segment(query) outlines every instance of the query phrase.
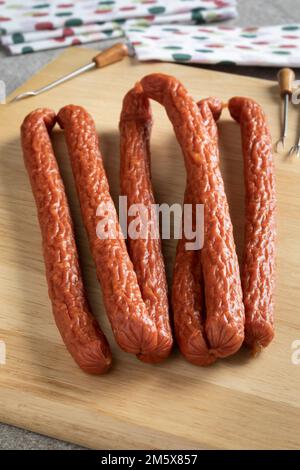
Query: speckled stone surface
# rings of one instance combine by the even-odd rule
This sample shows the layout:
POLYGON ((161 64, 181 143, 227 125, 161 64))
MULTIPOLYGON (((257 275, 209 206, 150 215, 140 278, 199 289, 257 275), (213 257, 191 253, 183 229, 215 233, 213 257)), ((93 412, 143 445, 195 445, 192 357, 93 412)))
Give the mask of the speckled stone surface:
MULTIPOLYGON (((271 0, 267 2, 264 0, 239 0, 239 18, 229 23, 241 26, 255 26, 272 25, 286 23, 300 23, 300 15, 299 0, 271 0)), ((62 52, 62 50, 49 51, 30 54, 22 56, 12 57, 8 57, 4 51, 0 49, 0 79, 5 81, 7 85, 7 92, 10 93, 36 72, 42 67, 62 52)), ((18 449, 22 450, 29 449, 46 449, 50 450, 59 449, 70 450, 82 448, 75 445, 43 436, 24 430, 3 424, 0 424, 0 449, 18 449)), ((224 66, 206 66, 205 68, 243 75, 251 76, 268 79, 276 79, 277 68, 252 67, 224 66)), ((96 49, 105 48, 113 44, 113 40, 100 43, 94 43, 87 46, 96 49)), ((299 68, 297 73, 298 79, 300 75, 299 68)), ((1 402, 1 389, 0 391, 0 404, 1 402)))

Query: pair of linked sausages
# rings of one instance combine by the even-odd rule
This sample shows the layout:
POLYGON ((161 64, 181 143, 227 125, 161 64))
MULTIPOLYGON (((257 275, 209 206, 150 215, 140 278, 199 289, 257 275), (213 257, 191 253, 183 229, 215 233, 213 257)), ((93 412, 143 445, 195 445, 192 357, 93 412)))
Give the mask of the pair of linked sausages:
MULTIPOLYGON (((216 123, 222 111, 222 103, 217 99, 208 98, 196 104, 181 83, 170 75, 152 74, 142 79, 125 97, 120 119, 121 159, 121 194, 127 196, 129 204, 143 204, 155 218, 151 208, 155 201, 151 184, 149 143, 152 121, 149 98, 163 105, 172 124, 184 157, 187 179, 184 202, 192 205, 204 203, 204 245, 201 250, 186 251, 184 236, 178 243, 173 277, 172 302, 174 333, 181 352, 189 362, 199 365, 208 365, 221 358, 234 354, 244 343, 255 351, 267 346, 273 338, 273 305, 275 250, 275 196, 274 173, 270 134, 263 111, 253 100, 246 98, 232 98, 228 104, 231 115, 241 125, 246 193, 245 245, 241 276, 236 253, 231 220, 219 164, 218 132, 216 123)), ((117 343, 125 351, 136 355, 140 360, 156 364, 169 356, 173 343, 170 320, 167 283, 160 239, 148 236, 125 241, 110 193, 94 122, 89 114, 79 106, 69 105, 61 109, 57 115, 49 109, 37 109, 25 118, 21 130, 24 159, 35 199, 42 236, 48 288, 56 323, 67 348, 78 365, 87 373, 102 374, 110 368, 112 360, 109 344, 92 314, 84 288, 68 201, 50 139, 51 130, 57 121, 64 131, 82 215, 103 295, 104 304, 117 343), (109 208, 110 227, 113 231, 113 237, 98 237, 99 208, 103 205, 109 208)))

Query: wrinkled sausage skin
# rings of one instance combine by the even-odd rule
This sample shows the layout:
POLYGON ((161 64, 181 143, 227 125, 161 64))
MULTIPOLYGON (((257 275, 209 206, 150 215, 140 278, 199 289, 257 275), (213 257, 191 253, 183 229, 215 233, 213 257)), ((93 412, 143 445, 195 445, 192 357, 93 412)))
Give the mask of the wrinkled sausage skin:
POLYGON ((88 373, 99 374, 106 372, 111 364, 111 355, 109 346, 104 335, 90 312, 84 289, 73 231, 73 226, 64 187, 53 151, 49 134, 55 122, 55 113, 47 109, 39 109, 29 114, 24 120, 21 130, 21 138, 25 165, 29 176, 34 197, 36 202, 38 217, 42 235, 44 257, 49 294, 56 323, 67 349, 80 367, 88 373))
MULTIPOLYGON (((187 185, 191 190, 194 201, 204 204, 204 245, 201 251, 201 259, 205 291, 206 316, 205 329, 206 338, 210 346, 210 352, 217 357, 224 357, 235 353, 240 347, 244 339, 244 310, 238 263, 233 236, 232 226, 222 177, 219 168, 219 155, 218 146, 210 137, 196 104, 188 94, 184 87, 175 78, 161 74, 151 74, 140 81, 146 95, 164 105, 173 126, 184 156, 188 180, 187 185)), ((211 112, 208 108, 207 113, 211 112)))
POLYGON ((273 300, 274 292, 276 220, 275 222, 276 204, 274 167, 271 138, 264 113, 260 106, 252 100, 247 98, 234 97, 229 102, 229 110, 232 116, 241 126, 244 166, 244 173, 246 193, 245 202, 245 210, 246 214, 244 252, 242 271, 242 283, 246 318, 245 327, 245 343, 255 352, 266 346, 272 341, 274 334, 274 307, 273 300))
MULTIPOLYGON (((185 249, 185 245, 187 241, 183 233, 182 238, 178 241, 177 245, 172 284, 172 301, 174 328, 177 343, 182 354, 191 363, 202 366, 211 364, 216 360, 216 356, 210 353, 208 344, 206 338, 204 326, 205 322, 204 313, 205 308, 204 299, 204 288, 200 252, 185 249)), ((184 204, 193 204, 190 188, 186 188, 184 199, 184 204)))
POLYGON ((156 348, 157 344, 157 330, 154 321, 149 317, 146 306, 143 300, 133 265, 129 257, 114 205, 109 192, 109 187, 100 151, 95 125, 90 115, 80 106, 69 105, 62 108, 58 114, 58 122, 64 130, 82 214, 89 240, 91 251, 95 262, 98 278, 102 288, 104 304, 117 342, 122 349, 139 356, 151 354, 156 348), (105 204, 107 208, 106 214, 114 236, 104 239, 97 235, 97 224, 103 220, 103 215, 97 215, 97 209, 105 204))
MULTIPOLYGON (((196 365, 206 366, 216 361, 217 357, 211 351, 207 341, 204 327, 205 319, 205 309, 203 275, 201 264, 201 254, 199 250, 194 251, 185 249, 185 244, 187 240, 184 235, 184 231, 182 229, 183 237, 178 241, 173 275, 172 294, 172 301, 175 335, 181 352, 188 361, 196 365)), ((222 105, 221 101, 215 98, 209 98, 199 102, 198 106, 203 120, 211 139, 218 143, 218 133, 215 120, 219 119, 222 109, 222 105), (209 106, 210 111, 206 112, 209 106)), ((185 191, 184 204, 194 204, 191 190, 188 186, 185 191)), ((192 230, 195 231, 195 223, 192 230)))
MULTIPOLYGON (((155 202, 152 189, 150 171, 150 152, 149 143, 152 121, 150 105, 149 100, 144 96, 140 87, 136 87, 128 92, 124 99, 120 120, 120 154, 121 158, 120 175, 121 194, 127 197, 128 208, 136 204, 143 204, 143 210, 155 228, 157 238, 151 237, 148 227, 141 227, 144 232, 140 238, 131 238, 129 232, 127 244, 129 252, 145 304, 149 315, 156 325, 157 331, 157 346, 151 354, 138 356, 142 361, 155 363, 159 362, 168 356, 171 350, 173 342, 169 318, 169 310, 167 290, 167 284, 159 234, 157 216, 153 209, 155 202)), ((128 226, 133 218, 128 216, 128 226)))

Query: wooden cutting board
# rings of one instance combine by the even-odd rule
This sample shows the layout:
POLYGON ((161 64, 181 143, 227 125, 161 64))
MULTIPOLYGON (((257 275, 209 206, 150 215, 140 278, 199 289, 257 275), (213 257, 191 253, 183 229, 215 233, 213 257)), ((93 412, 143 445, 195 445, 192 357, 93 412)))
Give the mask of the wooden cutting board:
MULTIPOLYGON (((57 128, 53 135, 53 142, 71 202, 88 295, 94 312, 107 334, 113 351, 114 367, 108 375, 100 377, 86 376, 74 363, 64 346, 54 323, 45 280, 40 236, 35 207, 21 153, 19 135, 20 124, 27 113, 38 107, 50 107, 57 111, 64 105, 72 103, 85 106, 95 119, 113 196, 117 199, 119 183, 119 144, 118 123, 123 95, 138 79, 151 72, 158 71, 176 75, 197 99, 214 94, 225 100, 236 94, 250 96, 262 104, 268 116, 274 138, 279 136, 279 111, 276 83, 184 66, 158 63, 139 64, 130 59, 105 69, 89 72, 41 96, 0 107, 0 299, 0 338, 6 345, 6 364, 0 366, 0 420, 21 427, 93 448, 173 448, 227 448, 300 448, 300 366, 292 363, 293 342, 300 339, 300 191, 300 162, 276 155, 279 233, 276 306, 276 338, 271 346, 254 360, 245 350, 208 368, 199 368, 188 363, 175 351, 167 361, 157 366, 146 365, 120 350, 114 342, 102 304, 101 294, 83 230, 63 136, 57 128)), ((163 109, 154 102, 154 125, 152 143, 153 181, 157 202, 182 202, 185 177, 181 153, 163 109)), ((243 190, 242 163, 239 128, 224 111, 220 124, 222 167, 235 230, 236 243, 240 254, 243 241, 243 190)), ((86 49, 69 49, 17 90, 15 94, 41 86, 89 61, 94 52, 86 49)), ((170 281, 176 242, 164 240, 163 247, 170 281)), ((290 145, 294 142, 297 133, 298 111, 293 109, 290 116, 290 145)))

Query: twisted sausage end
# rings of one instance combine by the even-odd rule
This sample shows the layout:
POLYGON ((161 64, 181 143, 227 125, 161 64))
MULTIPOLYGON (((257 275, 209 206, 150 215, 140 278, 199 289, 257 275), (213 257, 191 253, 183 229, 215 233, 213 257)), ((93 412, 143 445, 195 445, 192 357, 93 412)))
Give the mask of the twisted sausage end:
POLYGON ((252 321, 248 329, 247 322, 245 328, 245 345, 252 350, 253 354, 255 355, 261 351, 262 349, 267 347, 272 341, 274 337, 274 329, 272 324, 262 320, 258 320, 256 321, 252 321))
POLYGON ((34 129, 34 128, 43 121, 49 133, 55 124, 56 120, 56 115, 54 111, 48 108, 38 108, 31 112, 25 117, 21 127, 21 132, 22 136, 34 129))
POLYGON ((139 354, 137 355, 138 359, 144 362, 148 363, 157 364, 163 361, 170 355, 173 345, 173 340, 172 336, 169 335, 171 334, 166 334, 159 338, 157 346, 154 350, 154 351, 148 354, 139 354))
POLYGON ((120 120, 120 125, 125 121, 131 121, 138 122, 136 121, 152 122, 152 117, 151 110, 149 100, 143 92, 141 85, 139 83, 126 94, 123 100, 123 104, 122 109, 120 120))
POLYGON ((200 366, 207 366, 213 363, 217 360, 217 356, 213 350, 208 347, 201 327, 197 330, 191 330, 189 334, 179 334, 180 338, 177 338, 181 353, 187 361, 195 365, 200 366))
MULTIPOLYGON (((210 347, 210 351, 216 355, 217 357, 222 358, 229 356, 237 352, 240 348, 244 340, 244 325, 243 321, 239 322, 227 322, 221 321, 217 323, 213 318, 211 322, 209 317, 208 318, 205 326, 205 330, 206 334, 210 347)), ((241 318, 243 317, 241 314, 241 318)))
POLYGON ((250 107, 259 109, 262 113, 262 109, 253 99, 249 98, 241 97, 236 96, 231 98, 228 103, 228 107, 231 117, 239 123, 242 123, 243 119, 243 111, 248 109, 250 107))
POLYGON ((88 344, 80 350, 80 354, 73 356, 81 369, 87 373, 97 375, 103 374, 107 372, 111 367, 112 363, 112 357, 107 343, 105 339, 106 346, 103 341, 95 340, 93 342, 88 344))
POLYGON ((216 121, 220 118, 224 105, 221 100, 215 97, 208 97, 208 98, 201 100, 197 103, 197 105, 201 113, 202 112, 207 118, 208 110, 209 109, 213 116, 213 119, 216 121))
POLYGON ((138 356, 151 354, 156 349, 157 343, 157 331, 154 322, 147 318, 145 316, 141 322, 138 318, 132 318, 132 324, 129 319, 127 326, 119 327, 118 329, 114 328, 113 331, 117 342, 121 349, 122 349, 126 352, 134 354, 138 356))

